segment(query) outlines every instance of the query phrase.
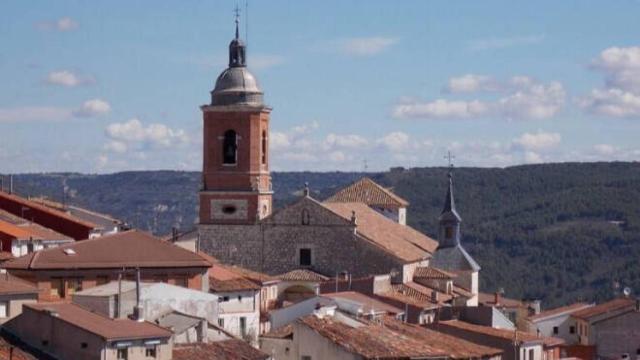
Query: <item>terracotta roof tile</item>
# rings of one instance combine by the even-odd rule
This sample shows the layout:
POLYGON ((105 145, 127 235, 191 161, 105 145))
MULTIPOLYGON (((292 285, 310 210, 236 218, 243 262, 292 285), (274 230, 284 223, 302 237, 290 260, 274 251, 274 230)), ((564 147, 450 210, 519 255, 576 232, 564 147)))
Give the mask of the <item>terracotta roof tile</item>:
POLYGON ((346 351, 360 355, 366 359, 392 359, 428 356, 447 356, 444 351, 429 345, 414 337, 394 331, 385 326, 361 320, 360 326, 350 326, 335 320, 328 316, 321 319, 312 314, 298 320, 298 322, 305 325, 314 330, 323 337, 341 347, 346 351))
POLYGON ((180 345, 174 345, 172 360, 201 360, 205 359, 210 360, 264 360, 269 358, 270 356, 254 348, 243 340, 226 340, 208 343, 199 343, 180 345))
POLYGON ((296 269, 277 276, 280 280, 287 281, 296 281, 319 282, 327 281, 331 278, 315 272, 307 269, 296 269))
POLYGON ((0 338, 0 360, 38 360, 38 357, 35 356, 22 349, 26 348, 25 344, 20 341, 16 341, 10 338, 9 334, 2 334, 0 338), (4 337, 6 336, 9 340, 4 337), (11 350, 13 347, 13 351, 11 350))
POLYGON ((92 229, 96 227, 96 225, 90 222, 82 220, 66 213, 61 211, 56 210, 44 205, 34 201, 28 200, 14 194, 10 194, 2 191, 0 191, 0 198, 31 208, 36 209, 42 212, 64 220, 69 221, 87 228, 92 229))
POLYGON ((19 294, 37 294, 39 291, 36 286, 21 279, 11 275, 5 272, 4 274, 0 274, 0 295, 19 294))
POLYGON ((594 306, 586 303, 575 303, 573 304, 543 311, 535 315, 529 316, 527 320, 535 321, 562 314, 567 315, 586 308, 594 306))
POLYGON ((571 315, 577 318, 588 320, 591 318, 620 310, 627 308, 633 308, 635 305, 635 300, 628 298, 618 298, 605 303, 604 303, 575 312, 571 315))
POLYGON ((392 290, 378 294, 378 296, 401 302, 407 304, 426 309, 438 308, 438 304, 434 303, 431 296, 423 293, 405 284, 392 285, 392 290))
POLYGON ((430 267, 417 267, 414 273, 414 278, 419 277, 417 278, 434 279, 453 279, 457 277, 457 275, 453 273, 442 270, 438 268, 429 266, 430 267))
MULTIPOLYGON (((495 328, 487 326, 478 325, 456 320, 451 320, 447 321, 441 321, 430 326, 432 329, 440 327, 447 326, 465 331, 503 339, 513 340, 516 336, 516 331, 512 330, 495 328)), ((534 334, 517 330, 517 339, 521 341, 532 342, 538 341, 542 344, 544 339, 534 334)))
POLYGON ((237 272, 234 271, 227 266, 218 263, 209 268, 208 274, 209 276, 209 287, 212 292, 225 292, 247 290, 259 290, 261 286, 247 279, 237 272))
POLYGON ((457 337, 439 332, 415 325, 403 323, 393 319, 385 318, 383 324, 394 331, 412 336, 431 346, 441 349, 452 359, 459 359, 482 358, 498 355, 503 353, 502 349, 495 348, 476 344, 457 337))
POLYGON ((293 324, 289 324, 276 329, 274 329, 265 334, 261 335, 261 337, 283 339, 292 337, 293 333, 293 324))
POLYGON ((24 307, 40 312, 53 311, 57 314, 56 318, 101 337, 106 340, 148 339, 149 338, 168 338, 172 336, 172 332, 150 322, 140 322, 127 319, 112 319, 87 310, 78 305, 67 303, 43 303, 41 304, 23 304, 24 307))
POLYGON ((386 251, 407 262, 412 262, 430 258, 438 245, 436 241, 412 228, 408 226, 400 224, 386 217, 362 203, 323 203, 324 206, 345 219, 350 220, 354 211, 357 219, 357 225, 356 230, 359 235, 384 249, 386 251))
POLYGON ((254 271, 234 265, 235 266, 227 266, 230 270, 237 273, 243 277, 259 285, 264 285, 281 281, 277 277, 262 273, 254 271))
POLYGON ((210 267, 210 263, 198 255, 173 244, 156 238, 149 234, 136 230, 128 231, 63 245, 58 247, 37 251, 21 257, 6 261, 3 266, 8 269, 27 269, 31 270, 50 269, 70 269, 138 267, 142 268, 187 267, 210 267))
POLYGON ((500 306, 509 308, 526 307, 525 303, 519 300, 512 299, 500 296, 498 305, 495 302, 495 294, 485 293, 480 292, 478 295, 478 302, 485 306, 496 306, 500 307, 500 306))
POLYGON ((326 202, 357 202, 364 203, 370 206, 390 207, 407 207, 409 203, 389 190, 379 185, 369 178, 365 177, 342 189, 326 200, 326 202))

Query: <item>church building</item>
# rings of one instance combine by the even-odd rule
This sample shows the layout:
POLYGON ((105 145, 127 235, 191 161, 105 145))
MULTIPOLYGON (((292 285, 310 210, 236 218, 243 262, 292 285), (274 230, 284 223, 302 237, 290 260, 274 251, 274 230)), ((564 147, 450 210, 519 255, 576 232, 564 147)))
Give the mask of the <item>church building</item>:
MULTIPOLYGON (((269 125, 271 109, 264 102, 263 93, 256 79, 247 68, 246 46, 240 38, 236 21, 236 34, 229 46, 229 66, 219 76, 212 92, 210 104, 202 106, 204 127, 203 156, 203 181, 200 193, 199 227, 200 249, 224 263, 274 275, 300 269, 310 270, 330 277, 347 274, 358 277, 380 274, 391 274, 395 282, 411 282, 417 269, 428 267, 438 248, 438 242, 406 224, 408 202, 367 178, 361 179, 323 202, 311 197, 306 185, 302 196, 292 204, 275 212, 272 208, 272 194, 269 148, 269 125)), ((449 226, 449 215, 440 219, 446 223, 444 232, 451 237, 447 244, 459 235, 459 226, 449 226)), ((474 285, 465 281, 465 288, 471 289, 474 285)), ((444 261, 448 271, 453 272, 452 266, 444 261)), ((452 185, 448 196, 453 204, 452 185)))

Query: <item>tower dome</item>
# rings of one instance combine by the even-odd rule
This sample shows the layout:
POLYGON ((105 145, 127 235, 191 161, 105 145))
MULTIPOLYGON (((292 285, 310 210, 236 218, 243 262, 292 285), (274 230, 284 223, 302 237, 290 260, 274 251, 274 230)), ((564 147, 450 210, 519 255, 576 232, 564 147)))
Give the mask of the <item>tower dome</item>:
POLYGON ((263 105, 263 94, 254 75, 246 68, 246 46, 243 41, 239 38, 238 18, 236 16, 236 27, 235 38, 229 43, 229 65, 217 78, 214 90, 211 93, 212 98, 211 105, 244 105, 259 106, 263 105))

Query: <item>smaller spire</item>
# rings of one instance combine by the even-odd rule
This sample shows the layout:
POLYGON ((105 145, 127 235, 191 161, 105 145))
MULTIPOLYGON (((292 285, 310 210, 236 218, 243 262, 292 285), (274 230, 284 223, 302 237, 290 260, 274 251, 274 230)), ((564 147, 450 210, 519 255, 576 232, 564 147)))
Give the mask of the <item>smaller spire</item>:
POLYGON ((303 195, 306 197, 309 197, 310 195, 310 191, 308 182, 305 182, 304 185, 303 195))
POLYGON ((456 211, 455 206, 455 201, 453 193, 453 180, 452 167, 450 167, 450 168, 447 175, 448 179, 448 187, 444 205, 442 212, 443 213, 450 212, 454 212, 456 211))

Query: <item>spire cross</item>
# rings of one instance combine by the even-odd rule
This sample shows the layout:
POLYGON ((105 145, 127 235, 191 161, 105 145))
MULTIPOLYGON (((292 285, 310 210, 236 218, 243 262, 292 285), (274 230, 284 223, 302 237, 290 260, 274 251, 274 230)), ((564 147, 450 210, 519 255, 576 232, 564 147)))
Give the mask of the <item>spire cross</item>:
POLYGON ((450 153, 452 152, 448 151, 447 153, 448 154, 443 157, 448 160, 448 164, 449 168, 453 168, 452 158, 453 159, 455 159, 455 156, 450 153))
POLYGON ((236 3, 236 6, 234 10, 235 18, 236 29, 236 33, 235 35, 236 39, 239 39, 239 25, 240 9, 236 3))

